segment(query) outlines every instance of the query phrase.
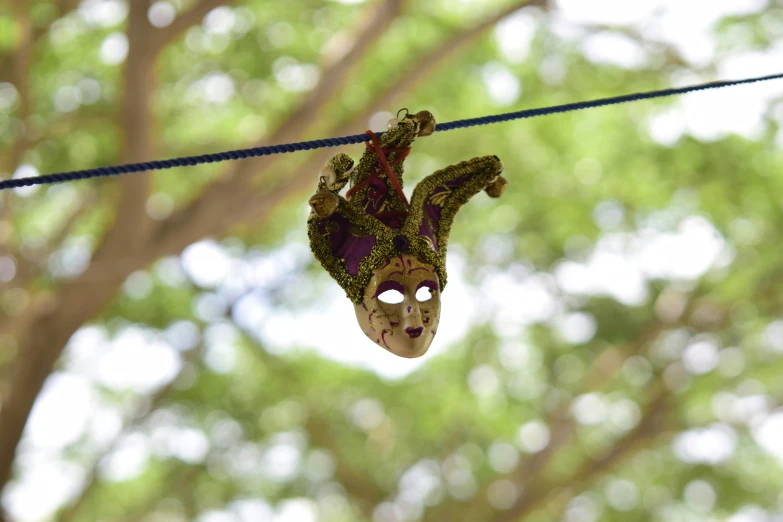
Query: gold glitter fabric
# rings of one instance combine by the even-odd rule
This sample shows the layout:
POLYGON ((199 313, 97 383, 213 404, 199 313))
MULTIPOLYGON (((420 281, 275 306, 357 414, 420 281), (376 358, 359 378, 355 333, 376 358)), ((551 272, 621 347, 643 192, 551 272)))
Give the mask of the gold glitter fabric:
POLYGON ((354 162, 347 154, 341 153, 336 155, 328 161, 325 170, 330 173, 334 173, 334 179, 328 179, 322 176, 319 181, 318 190, 326 188, 335 193, 340 191, 347 183, 350 177, 350 169, 354 166, 354 162))
MULTIPOLYGON (((444 168, 428 176, 415 187, 409 206, 398 194, 384 170, 375 151, 367 148, 355 169, 350 171, 353 162, 346 154, 337 154, 326 166, 335 174, 332 180, 320 179, 318 190, 326 188, 340 198, 337 208, 331 216, 322 219, 312 211, 308 219, 308 233, 313 253, 331 276, 338 282, 352 302, 360 304, 373 272, 391 258, 402 253, 408 253, 433 266, 437 272, 441 289, 445 287, 447 280, 445 264, 449 233, 456 213, 471 197, 488 187, 502 172, 502 164, 496 156, 479 157, 444 168), (349 180, 355 189, 348 200, 337 194, 349 180)), ((380 145, 399 183, 403 183, 404 156, 416 137, 417 123, 406 118, 380 137, 380 145)))

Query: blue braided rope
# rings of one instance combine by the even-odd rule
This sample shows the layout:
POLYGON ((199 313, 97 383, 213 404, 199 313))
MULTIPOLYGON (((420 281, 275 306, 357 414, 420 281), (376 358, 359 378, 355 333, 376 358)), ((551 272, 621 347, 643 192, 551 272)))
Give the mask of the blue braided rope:
MULTIPOLYGON (((0 181, 0 190, 30 186, 133 173, 241 159, 367 142, 370 138, 366 133, 349 136, 251 148, 164 160, 105 167, 44 175, 36 177, 4 180, 0 181)), ((693 92, 747 84, 783 78, 783 73, 765 76, 731 81, 713 82, 686 87, 652 91, 534 109, 436 124, 436 132, 560 113, 655 98, 671 96, 693 92)), ((375 134, 379 136, 384 132, 379 132, 375 134)))

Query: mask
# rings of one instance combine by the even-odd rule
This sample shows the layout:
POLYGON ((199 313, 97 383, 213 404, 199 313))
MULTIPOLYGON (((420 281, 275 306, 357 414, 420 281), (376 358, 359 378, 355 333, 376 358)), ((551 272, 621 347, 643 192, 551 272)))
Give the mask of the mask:
POLYGON ((355 304, 356 316, 360 326, 369 339, 397 356, 408 358, 419 357, 425 353, 434 339, 440 319, 440 292, 437 274, 433 266, 422 262, 416 257, 406 254, 402 254, 387 261, 385 265, 373 271, 371 279, 365 290, 364 298, 361 304, 355 304))
POLYGON ((313 253, 354 304, 358 323, 369 339, 395 355, 408 358, 419 357, 427 351, 436 333, 440 316, 440 294, 447 282, 445 263, 449 233, 455 214, 470 198, 483 190, 491 197, 500 197, 508 182, 501 176, 502 164, 496 156, 479 157, 447 167, 428 176, 417 185, 409 202, 403 192, 403 164, 416 137, 430 135, 435 129, 435 121, 431 113, 424 111, 389 121, 389 131, 377 135, 368 130, 371 139, 356 169, 350 157, 341 153, 332 158, 320 175, 317 193, 310 199, 311 213, 308 219, 308 235, 313 253), (350 182, 350 188, 343 198, 339 192, 350 182))

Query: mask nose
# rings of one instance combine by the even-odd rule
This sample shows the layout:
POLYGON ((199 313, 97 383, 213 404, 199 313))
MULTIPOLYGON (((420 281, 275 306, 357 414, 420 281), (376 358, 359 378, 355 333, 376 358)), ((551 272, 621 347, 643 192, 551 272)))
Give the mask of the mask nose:
POLYGON ((406 325, 414 327, 423 326, 421 310, 418 303, 415 299, 407 299, 402 303, 403 311, 402 316, 406 325))

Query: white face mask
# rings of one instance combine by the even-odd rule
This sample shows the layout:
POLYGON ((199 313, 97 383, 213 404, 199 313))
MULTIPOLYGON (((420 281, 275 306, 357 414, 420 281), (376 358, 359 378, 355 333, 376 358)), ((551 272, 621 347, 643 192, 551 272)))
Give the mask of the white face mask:
POLYGON ((366 288, 363 302, 355 307, 357 320, 364 333, 374 342, 397 356, 408 358, 418 357, 426 353, 436 333, 440 316, 440 294, 437 274, 433 266, 422 262, 416 257, 406 254, 402 254, 388 260, 387 264, 373 272, 372 278, 366 288))

